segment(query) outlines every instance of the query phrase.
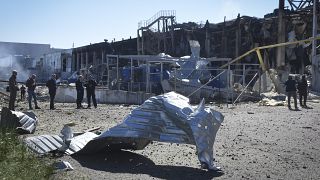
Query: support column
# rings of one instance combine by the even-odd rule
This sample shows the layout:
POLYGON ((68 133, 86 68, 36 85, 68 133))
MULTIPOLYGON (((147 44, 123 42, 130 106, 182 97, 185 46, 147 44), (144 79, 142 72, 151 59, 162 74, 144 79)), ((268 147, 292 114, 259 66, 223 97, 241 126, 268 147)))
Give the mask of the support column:
POLYGON ((141 31, 141 50, 143 56, 145 54, 144 49, 144 42, 143 29, 141 31))
POLYGON ((166 46, 166 28, 165 19, 162 19, 163 24, 162 22, 163 25, 162 29, 163 29, 162 35, 163 43, 164 46, 162 47, 164 48, 163 51, 165 54, 167 49, 166 46))
MULTIPOLYGON (((317 53, 316 55, 317 50, 316 48, 317 44, 317 40, 313 40, 312 45, 312 52, 311 56, 312 60, 312 84, 313 90, 320 92, 319 74, 320 76, 319 67, 319 62, 320 60, 316 58, 317 53)), ((319 0, 314 0, 313 3, 313 38, 316 38, 317 34, 318 25, 317 24, 317 1, 319 0)))
MULTIPOLYGON (((286 39, 285 38, 285 29, 284 12, 284 8, 285 0, 279 0, 279 4, 278 19, 278 43, 284 43, 286 39)), ((281 46, 277 48, 276 60, 277 68, 285 66, 285 47, 283 46, 281 46)))
POLYGON ((160 77, 160 82, 164 81, 163 80, 163 62, 160 62, 160 74, 161 72, 160 77))
POLYGON ((85 68, 88 68, 89 59, 89 55, 88 51, 86 51, 85 64, 85 68))
POLYGON ((118 90, 120 90, 120 86, 119 77, 119 56, 117 56, 116 61, 116 76, 117 78, 118 90))
POLYGON ((240 24, 241 20, 240 18, 240 14, 238 14, 237 19, 237 28, 236 33, 235 46, 236 44, 235 49, 235 57, 238 57, 240 53, 241 39, 241 29, 240 24))
POLYGON ((146 75, 146 92, 149 92, 150 90, 149 85, 150 87, 150 81, 149 83, 150 79, 150 64, 148 61, 147 63, 146 72, 147 70, 146 75))
POLYGON ((139 31, 140 31, 138 28, 137 33, 137 52, 139 56, 141 54, 140 41, 140 36, 139 31))
POLYGON ((93 63, 92 61, 93 66, 96 66, 97 64, 96 58, 97 60, 96 55, 96 51, 94 51, 93 54, 93 63))
POLYGON ((76 67, 75 58, 76 60, 75 55, 73 52, 71 55, 71 64, 70 68, 71 72, 75 70, 76 67))
POLYGON ((158 21, 157 25, 158 23, 158 38, 157 36, 158 43, 157 41, 158 44, 158 48, 157 46, 158 53, 161 53, 160 45, 161 39, 161 34, 160 25, 160 21, 158 21))
POLYGON ((108 90, 110 88, 109 83, 110 79, 109 75, 110 76, 109 68, 110 70, 109 65, 109 58, 107 55, 106 59, 107 67, 107 84, 108 90))
POLYGON ((80 70, 80 65, 81 63, 80 58, 80 54, 81 53, 77 52, 77 60, 76 58, 77 62, 76 66, 77 64, 76 71, 78 71, 80 70))
POLYGON ((103 64, 105 60, 105 52, 106 51, 102 50, 101 59, 101 64, 103 64))
POLYGON ((80 69, 84 68, 84 54, 85 53, 81 52, 81 60, 80 69))
POLYGON ((206 34, 205 45, 206 57, 210 57, 210 36, 208 30, 208 26, 206 29, 206 34))
POLYGON ((225 15, 224 20, 222 32, 222 33, 221 42, 222 40, 221 45, 221 49, 222 57, 226 57, 227 55, 227 37, 225 35, 226 17, 225 15))
POLYGON ((130 83, 130 91, 134 90, 133 89, 132 86, 133 88, 134 79, 134 75, 133 71, 134 73, 133 66, 134 68, 133 64, 133 60, 131 56, 130 63, 130 67, 131 65, 130 70, 131 74, 130 83))
POLYGON ((171 18, 171 51, 174 55, 175 51, 174 40, 174 29, 173 22, 173 18, 171 18))

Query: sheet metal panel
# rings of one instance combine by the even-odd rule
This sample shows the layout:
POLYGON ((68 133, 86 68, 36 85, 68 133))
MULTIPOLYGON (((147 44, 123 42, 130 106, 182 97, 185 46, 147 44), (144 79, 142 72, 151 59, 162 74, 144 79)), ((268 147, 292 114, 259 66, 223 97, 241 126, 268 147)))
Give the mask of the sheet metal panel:
POLYGON ((77 153, 93 153, 110 147, 134 149, 143 148, 151 141, 156 141, 191 144, 196 145, 199 161, 209 169, 215 169, 213 154, 213 146, 217 132, 224 118, 221 113, 204 106, 204 100, 196 107, 190 106, 188 98, 174 92, 170 92, 163 95, 152 97, 147 100, 142 105, 135 109, 126 117, 122 123, 105 131, 99 136, 91 141, 77 153), (142 139, 146 141, 138 141, 142 139))

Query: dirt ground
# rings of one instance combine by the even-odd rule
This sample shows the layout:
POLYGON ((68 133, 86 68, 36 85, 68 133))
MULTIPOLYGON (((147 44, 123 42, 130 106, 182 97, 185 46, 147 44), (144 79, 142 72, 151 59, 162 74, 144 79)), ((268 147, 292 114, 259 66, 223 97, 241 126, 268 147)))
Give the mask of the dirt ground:
MULTIPOLYGON (((290 111, 285 106, 272 107, 260 106, 256 103, 247 103, 239 104, 233 108, 229 108, 225 105, 219 107, 210 105, 215 109, 223 113, 225 119, 218 133, 214 148, 215 157, 218 165, 222 167, 224 173, 218 173, 202 170, 195 153, 195 146, 189 145, 154 142, 147 146, 144 150, 112 152, 83 156, 65 156, 55 159, 56 161, 63 160, 67 161, 74 167, 74 171, 58 172, 54 175, 54 179, 182 179, 289 179, 319 179, 320 175, 320 103, 313 103, 309 102, 310 109, 302 108, 298 111, 290 111)), ((101 127, 101 132, 121 122, 128 113, 137 106, 111 105, 99 104, 97 109, 75 109, 76 104, 56 104, 57 110, 51 111, 47 102, 40 102, 41 110, 33 110, 39 118, 39 124, 34 135, 53 134, 58 134, 66 122, 74 122, 78 125, 73 127, 73 131, 81 131, 95 127, 101 127)), ((17 110, 26 110, 28 104, 24 102, 19 104, 17 110)))

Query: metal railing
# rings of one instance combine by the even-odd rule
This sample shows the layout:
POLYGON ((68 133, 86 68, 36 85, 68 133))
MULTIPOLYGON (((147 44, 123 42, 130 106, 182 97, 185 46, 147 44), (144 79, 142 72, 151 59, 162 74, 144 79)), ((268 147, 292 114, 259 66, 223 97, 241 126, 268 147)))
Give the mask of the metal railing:
POLYGON ((138 28, 148 27, 150 25, 155 21, 161 17, 175 17, 176 15, 176 11, 174 10, 162 10, 158 12, 153 16, 150 19, 141 21, 138 24, 138 28))

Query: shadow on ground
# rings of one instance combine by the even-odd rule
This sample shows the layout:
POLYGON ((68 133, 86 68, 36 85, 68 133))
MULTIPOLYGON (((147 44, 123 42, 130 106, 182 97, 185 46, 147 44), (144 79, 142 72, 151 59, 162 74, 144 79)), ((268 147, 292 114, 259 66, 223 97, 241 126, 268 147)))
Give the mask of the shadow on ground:
POLYGON ((76 155, 72 157, 76 160, 84 167, 96 170, 109 172, 114 173, 120 173, 143 174, 147 174, 153 177, 167 179, 211 179, 223 175, 223 173, 221 172, 208 171, 200 169, 189 167, 180 166, 160 165, 156 165, 153 161, 146 157, 142 155, 127 151, 114 151, 92 155, 76 155))

